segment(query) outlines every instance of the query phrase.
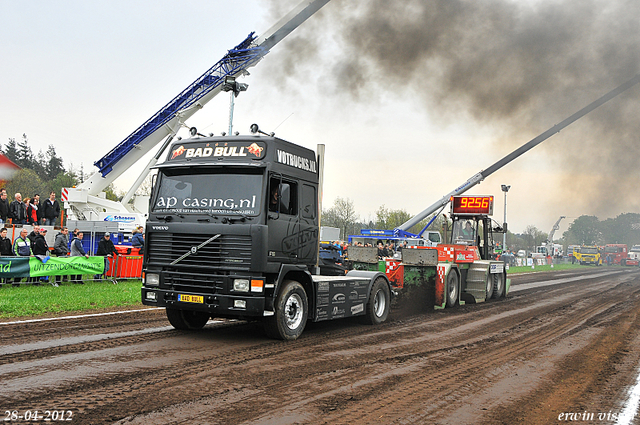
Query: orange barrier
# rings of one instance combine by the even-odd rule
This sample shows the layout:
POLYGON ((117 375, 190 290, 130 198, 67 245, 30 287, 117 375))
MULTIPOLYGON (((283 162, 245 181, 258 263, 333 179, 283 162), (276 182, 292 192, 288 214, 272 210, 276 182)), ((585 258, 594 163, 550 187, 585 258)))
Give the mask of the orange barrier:
POLYGON ((140 255, 117 255, 116 257, 111 259, 109 270, 106 274, 107 277, 116 278, 141 278, 143 257, 140 255))
POLYGON ((141 255, 141 248, 139 247, 134 247, 123 245, 115 245, 115 248, 119 255, 141 255))

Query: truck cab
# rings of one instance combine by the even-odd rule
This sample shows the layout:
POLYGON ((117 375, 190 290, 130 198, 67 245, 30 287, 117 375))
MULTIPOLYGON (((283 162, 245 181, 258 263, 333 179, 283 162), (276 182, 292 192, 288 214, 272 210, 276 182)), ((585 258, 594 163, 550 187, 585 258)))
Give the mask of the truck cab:
POLYGON ((628 252, 628 246, 625 244, 606 244, 604 248, 604 257, 603 261, 609 265, 614 264, 624 266, 630 265, 631 266, 638 266, 638 259, 631 255, 631 252, 628 252))
POLYGON ((577 261, 582 265, 586 265, 593 264, 597 266, 601 266, 603 264, 603 260, 599 246, 589 246, 581 245, 578 252, 574 250, 574 255, 577 261))
POLYGON ((212 317, 244 319, 263 319, 268 335, 283 339, 295 339, 300 335, 307 320, 324 320, 351 315, 369 314, 370 321, 383 321, 388 313, 389 293, 388 281, 374 273, 341 280, 339 276, 324 280, 314 275, 318 256, 318 161, 313 151, 278 138, 250 135, 246 136, 197 138, 177 141, 171 146, 166 161, 158 166, 151 197, 144 255, 142 304, 165 307, 170 324, 179 329, 199 329, 212 317), (348 287, 356 295, 353 304, 340 291, 342 304, 338 308, 326 302, 334 288, 348 287), (376 288, 376 295, 381 289, 383 309, 367 311, 370 291, 376 288))

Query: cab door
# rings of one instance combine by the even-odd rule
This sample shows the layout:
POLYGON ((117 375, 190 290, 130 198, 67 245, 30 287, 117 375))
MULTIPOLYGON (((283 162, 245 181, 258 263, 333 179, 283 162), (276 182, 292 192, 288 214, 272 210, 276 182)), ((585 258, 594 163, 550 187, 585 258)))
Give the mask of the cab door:
POLYGON ((299 222, 298 257, 299 261, 304 264, 315 264, 317 260, 319 235, 318 220, 317 192, 315 186, 303 182, 300 186, 299 222))
POLYGON ((298 263, 299 251, 299 243, 298 192, 298 183, 278 175, 274 175, 270 178, 269 187, 268 216, 267 215, 269 233, 268 238, 268 261, 274 261, 289 264, 298 263))

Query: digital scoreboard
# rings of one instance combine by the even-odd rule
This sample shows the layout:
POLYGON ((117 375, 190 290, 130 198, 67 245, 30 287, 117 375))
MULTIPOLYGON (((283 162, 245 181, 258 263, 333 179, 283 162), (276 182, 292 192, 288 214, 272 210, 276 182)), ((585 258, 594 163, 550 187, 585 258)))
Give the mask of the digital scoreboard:
POLYGON ((465 215, 493 215, 493 196, 451 196, 452 210, 452 214, 465 215))

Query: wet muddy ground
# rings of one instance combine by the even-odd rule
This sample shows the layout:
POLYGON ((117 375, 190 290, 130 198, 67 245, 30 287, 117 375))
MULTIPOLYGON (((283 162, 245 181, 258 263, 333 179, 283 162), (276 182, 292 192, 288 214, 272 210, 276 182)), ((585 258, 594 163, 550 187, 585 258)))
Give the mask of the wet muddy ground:
POLYGON ((300 339, 289 343, 267 339, 258 323, 212 321, 200 332, 173 331, 162 310, 150 309, 135 312, 36 322, 0 324, 0 419, 10 423, 28 423, 11 417, 36 411, 69 423, 88 424, 463 424, 563 424, 570 413, 582 415, 580 423, 615 423, 637 378, 640 359, 640 272, 637 268, 601 267, 586 270, 512 276, 512 291, 508 299, 410 315, 396 305, 386 323, 371 327, 350 319, 309 325, 300 339))

